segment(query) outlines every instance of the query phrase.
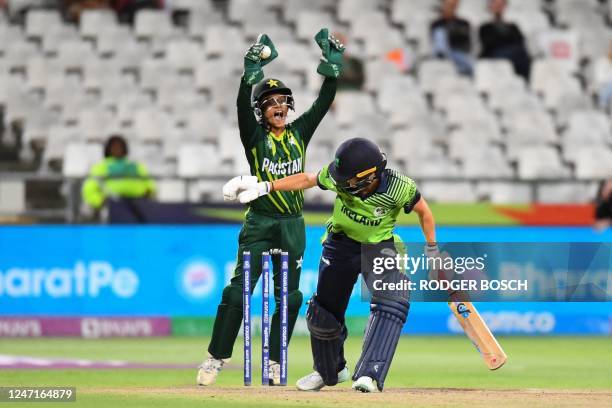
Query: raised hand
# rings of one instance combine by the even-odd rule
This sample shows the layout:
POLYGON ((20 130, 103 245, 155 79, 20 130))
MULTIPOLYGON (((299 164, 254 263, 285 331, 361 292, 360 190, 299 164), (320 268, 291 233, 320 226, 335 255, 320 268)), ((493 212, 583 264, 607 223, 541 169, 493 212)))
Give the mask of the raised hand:
POLYGON ((329 34, 329 30, 327 28, 323 28, 316 34, 314 38, 316 42, 322 50, 322 56, 318 67, 317 72, 324 76, 336 78, 342 74, 343 66, 343 55, 345 48, 343 44, 332 35, 329 34))
POLYGON ((262 69, 262 67, 269 63, 279 55, 271 39, 265 34, 260 34, 255 43, 250 46, 244 57, 244 78, 248 85, 253 85, 261 81, 264 76, 262 69), (270 51, 270 55, 265 58, 261 57, 266 55, 262 53, 267 46, 270 51))

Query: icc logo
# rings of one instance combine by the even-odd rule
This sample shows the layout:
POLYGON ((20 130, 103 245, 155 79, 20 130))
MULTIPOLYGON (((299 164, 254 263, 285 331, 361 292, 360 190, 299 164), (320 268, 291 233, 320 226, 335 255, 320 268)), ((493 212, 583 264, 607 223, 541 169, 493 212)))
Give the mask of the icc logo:
POLYGON ((385 215, 386 211, 383 207, 376 207, 373 212, 373 213, 376 217, 380 217, 385 215))
POLYGON ((457 306, 457 311, 463 318, 467 318, 470 314, 471 312, 466 306, 464 303, 459 303, 457 306))
POLYGON ((183 294, 187 297, 193 300, 203 300, 215 289, 216 279, 214 268, 207 262, 199 260, 190 262, 183 267, 180 279, 180 284, 183 294))

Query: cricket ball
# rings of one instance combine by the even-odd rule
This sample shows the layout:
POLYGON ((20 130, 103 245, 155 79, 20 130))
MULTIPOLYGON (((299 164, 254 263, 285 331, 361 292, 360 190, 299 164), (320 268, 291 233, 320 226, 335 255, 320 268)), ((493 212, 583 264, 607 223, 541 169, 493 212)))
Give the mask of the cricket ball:
POLYGON ((264 46, 261 51, 260 56, 261 59, 267 59, 269 58, 271 54, 271 50, 269 46, 264 46))

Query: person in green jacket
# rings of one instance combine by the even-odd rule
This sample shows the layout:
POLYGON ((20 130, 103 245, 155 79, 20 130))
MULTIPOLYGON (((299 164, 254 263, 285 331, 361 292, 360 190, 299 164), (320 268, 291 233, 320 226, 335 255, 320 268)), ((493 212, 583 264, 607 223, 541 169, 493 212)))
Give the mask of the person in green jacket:
POLYGON ((104 150, 105 159, 92 166, 89 176, 85 181, 82 188, 82 199, 98 213, 109 198, 151 198, 155 192, 155 182, 149 176, 146 167, 142 164, 128 159, 128 146, 126 140, 118 135, 112 135, 106 143, 104 150))
MULTIPOLYGON (((335 96, 338 78, 342 71, 342 55, 345 47, 324 28, 314 38, 323 52, 317 70, 324 78, 318 97, 308 110, 291 123, 286 123, 288 111, 294 107, 292 92, 283 82, 275 78, 264 78, 262 67, 277 57, 278 53, 269 37, 263 33, 246 53, 244 60, 244 73, 241 79, 237 100, 238 123, 241 142, 250 166, 250 177, 236 178, 224 189, 224 198, 231 201, 243 189, 260 181, 272 181, 304 171, 306 150, 315 130, 331 106, 335 96)), ((289 339, 293 330, 304 297, 298 288, 305 245, 305 226, 302 214, 303 191, 286 192, 274 192, 250 203, 243 226, 239 235, 239 246, 235 271, 230 283, 224 290, 217 312, 211 341, 208 350, 209 357, 200 366, 197 377, 197 385, 211 385, 222 368, 230 359, 243 316, 242 304, 243 284, 243 251, 251 251, 251 289, 255 287, 261 273, 261 253, 274 248, 289 252, 288 308, 289 339)), ((280 307, 280 262, 274 258, 274 295, 277 306, 272 317, 270 340, 270 357, 269 376, 271 385, 280 385, 280 307)))

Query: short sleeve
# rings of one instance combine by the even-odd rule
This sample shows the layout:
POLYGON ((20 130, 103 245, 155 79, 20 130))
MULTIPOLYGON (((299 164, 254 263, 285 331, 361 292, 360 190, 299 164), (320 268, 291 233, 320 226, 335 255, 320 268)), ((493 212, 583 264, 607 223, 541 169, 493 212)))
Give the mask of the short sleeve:
POLYGON ((328 190, 332 191, 337 192, 337 189, 333 180, 329 175, 328 166, 324 166, 317 176, 317 183, 319 187, 323 190, 328 190))
POLYGON ((410 213, 421 198, 421 195, 417 188, 416 183, 411 178, 406 178, 405 184, 405 188, 403 191, 403 195, 400 202, 406 214, 410 213))

